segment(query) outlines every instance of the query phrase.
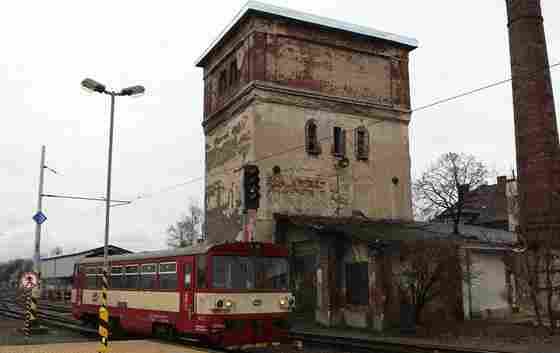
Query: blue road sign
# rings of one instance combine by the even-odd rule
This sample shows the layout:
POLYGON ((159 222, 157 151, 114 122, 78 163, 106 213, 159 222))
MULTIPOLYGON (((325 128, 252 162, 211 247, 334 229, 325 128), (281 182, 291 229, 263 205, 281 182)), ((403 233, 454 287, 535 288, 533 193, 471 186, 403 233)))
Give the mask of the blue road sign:
POLYGON ((35 222, 40 225, 46 221, 47 219, 47 217, 40 211, 39 211, 32 217, 35 222))

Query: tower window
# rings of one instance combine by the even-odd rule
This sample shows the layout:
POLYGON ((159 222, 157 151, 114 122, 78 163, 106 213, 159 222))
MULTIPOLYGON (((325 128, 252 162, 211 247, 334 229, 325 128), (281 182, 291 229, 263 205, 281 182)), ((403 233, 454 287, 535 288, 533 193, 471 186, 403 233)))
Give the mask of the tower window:
POLYGON ((233 60, 230 65, 230 87, 232 87, 236 86, 239 82, 239 71, 237 67, 237 63, 236 60, 233 60))
POLYGON ((368 160, 369 156, 369 134, 367 128, 363 127, 358 127, 355 131, 355 138, 354 136, 355 144, 355 154, 357 160, 368 160))
POLYGON ((333 146, 333 154, 336 156, 344 157, 346 153, 345 148, 345 130, 339 127, 334 127, 333 130, 333 139, 334 137, 333 146))
POLYGON ((225 70, 222 70, 219 77, 218 88, 219 94, 224 94, 227 88, 227 74, 225 70))
POLYGON ((306 129, 306 149, 307 153, 311 154, 316 155, 321 153, 319 141, 318 142, 317 126, 316 122, 312 119, 307 121, 305 131, 306 129))

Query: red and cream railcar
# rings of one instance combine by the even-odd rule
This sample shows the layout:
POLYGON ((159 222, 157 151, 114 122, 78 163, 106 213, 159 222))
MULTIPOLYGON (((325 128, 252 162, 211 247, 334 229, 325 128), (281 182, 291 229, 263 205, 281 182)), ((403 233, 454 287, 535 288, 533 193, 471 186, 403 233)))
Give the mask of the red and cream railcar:
MULTIPOLYGON (((287 288, 289 284, 288 252, 285 247, 266 243, 235 242, 215 245, 197 246, 183 249, 110 256, 110 288, 108 294, 108 301, 111 325, 127 332, 148 334, 155 333, 175 334, 188 338, 206 341, 211 344, 234 348, 245 348, 281 342, 287 339, 287 318, 296 301, 287 288)), ((103 258, 84 258, 76 266, 72 299, 74 317, 85 321, 96 322, 101 298, 101 272, 103 264, 103 258)))

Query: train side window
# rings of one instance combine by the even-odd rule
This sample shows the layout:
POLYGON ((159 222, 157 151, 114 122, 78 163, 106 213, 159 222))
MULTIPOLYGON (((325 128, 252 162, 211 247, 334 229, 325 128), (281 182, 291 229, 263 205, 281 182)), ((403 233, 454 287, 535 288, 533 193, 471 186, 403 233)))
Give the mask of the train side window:
POLYGON ((143 264, 141 267, 140 281, 140 285, 139 288, 142 289, 151 289, 155 288, 156 272, 156 265, 154 264, 143 264))
POLYGON ((86 281, 85 286, 86 289, 95 289, 97 284, 97 279, 96 268, 94 267, 86 267, 85 270, 86 281))
POLYGON ((130 266, 126 266, 125 272, 125 276, 124 280, 125 282, 123 287, 127 289, 136 289, 138 285, 138 265, 128 265, 130 266))
POLYGON ((206 288, 207 286, 207 260, 206 255, 198 255, 196 259, 197 267, 197 287, 200 288, 206 288))
POLYGON ((192 265, 191 263, 187 263, 185 264, 184 273, 184 288, 186 289, 190 289, 192 285, 191 283, 192 281, 192 265))
POLYGON ((159 263, 159 274, 160 288, 163 289, 177 290, 177 266, 175 262, 169 263, 159 263))
POLYGON ((116 289, 123 288, 123 267, 121 266, 113 266, 111 268, 110 283, 110 287, 116 289))

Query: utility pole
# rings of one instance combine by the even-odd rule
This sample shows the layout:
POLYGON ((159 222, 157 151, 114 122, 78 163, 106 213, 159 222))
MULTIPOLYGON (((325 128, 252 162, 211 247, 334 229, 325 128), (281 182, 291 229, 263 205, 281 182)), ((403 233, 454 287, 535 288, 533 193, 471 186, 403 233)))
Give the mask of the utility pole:
POLYGON ((38 285, 32 289, 31 308, 30 314, 31 318, 31 326, 37 326, 37 306, 40 294, 40 280, 41 276, 40 257, 41 224, 44 222, 44 216, 42 213, 42 202, 44 178, 45 160, 45 152, 46 148, 42 144, 41 152, 38 195, 37 212, 34 218, 36 222, 35 230, 34 253, 33 261, 34 271, 37 275, 38 279, 38 285))

